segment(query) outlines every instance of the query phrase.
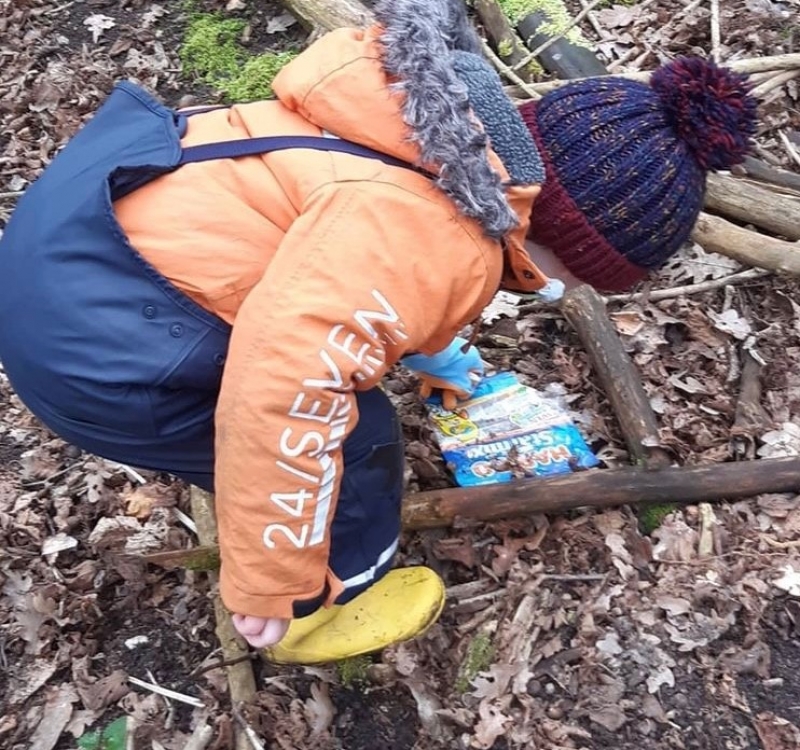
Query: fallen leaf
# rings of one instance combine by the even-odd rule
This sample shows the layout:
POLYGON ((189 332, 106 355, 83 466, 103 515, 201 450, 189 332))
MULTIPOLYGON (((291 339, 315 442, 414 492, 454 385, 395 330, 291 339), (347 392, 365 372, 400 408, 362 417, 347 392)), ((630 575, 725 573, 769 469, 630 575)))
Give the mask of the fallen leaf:
POLYGON ((771 712, 761 712, 755 718, 755 725, 763 750, 796 750, 800 745, 800 729, 789 721, 771 712))
POLYGON ((297 23, 297 19, 288 12, 284 12, 270 19, 267 24, 266 29, 266 34, 273 34, 283 32, 290 28, 292 26, 297 23))
POLYGON ((331 724, 336 713, 335 708, 330 698, 328 686, 323 682, 318 683, 312 683, 310 690, 311 695, 305 702, 304 706, 307 719, 311 728, 311 732, 314 736, 319 735, 327 731, 331 724))
POLYGON ((773 585, 787 593, 791 596, 800 597, 800 572, 796 571, 792 565, 786 565, 783 569, 783 575, 779 578, 772 581, 773 585))
POLYGON ((113 19, 102 14, 93 14, 84 19, 83 24, 92 32, 92 39, 94 43, 97 43, 104 31, 114 27, 117 23, 113 19))
POLYGON ((46 698, 43 717, 26 744, 27 750, 51 750, 57 743, 73 712, 73 704, 79 700, 74 687, 71 683, 64 683, 47 689, 45 694, 46 698))

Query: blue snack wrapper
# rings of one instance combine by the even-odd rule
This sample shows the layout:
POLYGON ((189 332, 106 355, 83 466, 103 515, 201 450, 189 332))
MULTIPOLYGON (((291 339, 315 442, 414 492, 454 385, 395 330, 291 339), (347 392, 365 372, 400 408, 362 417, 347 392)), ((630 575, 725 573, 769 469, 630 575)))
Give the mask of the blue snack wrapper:
POLYGON ((599 462, 567 414, 535 390, 520 383, 512 373, 505 372, 487 377, 480 382, 471 398, 460 403, 455 411, 445 410, 436 396, 428 399, 426 404, 437 442, 458 486, 472 486, 508 482, 519 478, 560 474, 596 466, 599 462))

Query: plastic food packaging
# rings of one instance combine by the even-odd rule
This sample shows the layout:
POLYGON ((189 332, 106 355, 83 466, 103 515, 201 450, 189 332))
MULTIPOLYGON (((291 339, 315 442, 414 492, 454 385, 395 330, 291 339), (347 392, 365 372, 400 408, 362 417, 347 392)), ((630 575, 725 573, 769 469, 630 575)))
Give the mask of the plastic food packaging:
POLYGON ((512 373, 505 372, 486 377, 478 385, 472 397, 459 403, 455 411, 444 410, 438 397, 431 397, 426 403, 434 433, 443 455, 459 487, 509 482, 514 479, 565 473, 596 466, 599 462, 566 412, 539 392, 520 383, 512 373))

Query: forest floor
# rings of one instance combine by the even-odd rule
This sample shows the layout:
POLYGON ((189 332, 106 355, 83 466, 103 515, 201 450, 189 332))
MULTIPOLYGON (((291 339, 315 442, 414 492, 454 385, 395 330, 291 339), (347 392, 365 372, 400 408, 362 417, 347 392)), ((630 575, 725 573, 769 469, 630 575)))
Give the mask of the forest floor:
MULTIPOLYGON (((243 716, 265 747, 360 750, 458 748, 567 750, 791 750, 800 746, 800 509, 795 495, 763 495, 749 500, 675 510, 652 529, 630 508, 542 516, 404 535, 399 564, 428 564, 444 576, 449 597, 441 620, 424 636, 359 662, 310 668, 278 667, 254 660, 259 692, 243 716)), ((235 724, 215 629, 209 586, 203 574, 146 567, 121 556, 123 549, 181 549, 197 542, 184 520, 189 511, 187 486, 160 473, 133 471, 86 454, 56 438, 26 410, 0 372, 0 746, 11 750, 92 747, 90 734, 127 715, 137 748, 176 750, 198 744, 202 726, 214 729, 204 748, 230 749, 235 724), (163 697, 128 681, 135 677, 196 699, 196 706, 163 697)), ((610 302, 609 314, 639 370, 659 420, 661 442, 679 465, 800 455, 800 282, 767 275, 697 294, 610 302), (750 350, 758 356, 762 394, 758 424, 745 436, 733 431, 743 359, 750 350)), ((44 0, 0 0, 0 228, 22 192, 121 78, 133 78, 172 104, 220 100, 219 90, 184 71, 178 54, 188 21, 179 3, 99 0, 57 3, 44 0)), ((534 387, 560 394, 605 468, 624 465, 627 451, 613 412, 576 334, 556 309, 507 310, 485 324, 478 343, 486 359, 534 387)), ((709 11, 683 0, 648 0, 602 8, 581 28, 607 61, 623 70, 648 69, 678 54, 710 51, 709 11)), ((726 0, 720 17, 723 61, 797 50, 797 0, 726 0)), ((397 370, 384 383, 401 413, 407 444, 407 492, 451 484, 411 377, 397 370)), ((254 52, 302 49, 307 35, 277 2, 206 1, 203 8, 244 20, 243 41, 254 52)), ((761 153, 795 171, 778 131, 798 143, 800 94, 796 80, 787 82, 763 105, 758 140, 761 153)), ((647 284, 650 291, 726 277, 742 269, 733 261, 692 246, 647 284)))

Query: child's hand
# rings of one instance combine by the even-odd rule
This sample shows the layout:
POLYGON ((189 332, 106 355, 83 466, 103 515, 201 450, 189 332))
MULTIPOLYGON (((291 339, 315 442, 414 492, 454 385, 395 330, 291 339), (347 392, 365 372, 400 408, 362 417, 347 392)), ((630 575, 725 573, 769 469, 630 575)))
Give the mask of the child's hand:
POLYGON ((421 395, 426 398, 433 390, 442 390, 443 408, 453 410, 456 405, 456 399, 463 399, 469 397, 484 373, 484 365, 476 348, 460 337, 456 337, 451 344, 439 353, 432 355, 415 354, 406 356, 401 359, 402 364, 418 374, 422 382, 421 395))
POLYGON ((232 614, 232 620, 235 628, 253 648, 262 648, 274 645, 282 639, 289 627, 290 620, 277 618, 265 618, 246 615, 232 614))

